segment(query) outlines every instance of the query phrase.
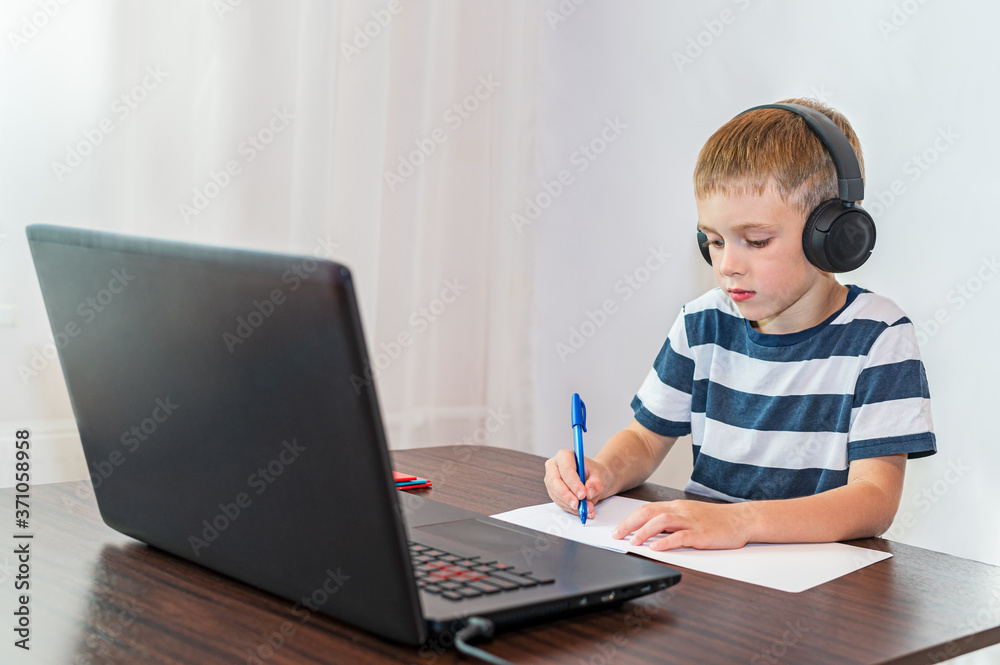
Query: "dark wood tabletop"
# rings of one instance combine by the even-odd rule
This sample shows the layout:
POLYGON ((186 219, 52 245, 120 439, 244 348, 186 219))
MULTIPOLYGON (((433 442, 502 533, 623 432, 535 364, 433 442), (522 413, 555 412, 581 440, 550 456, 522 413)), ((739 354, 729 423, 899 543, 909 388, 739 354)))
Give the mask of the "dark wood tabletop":
MULTIPOLYGON (((877 538, 851 542, 862 548, 892 552, 894 557, 804 592, 791 594, 684 569, 679 585, 615 608, 500 634, 483 648, 516 663, 591 665, 638 663, 731 664, 933 663, 1000 642, 1000 568, 877 538)), ((424 665, 474 662, 451 651, 409 648, 384 641, 324 615, 295 611, 294 603, 231 580, 113 531, 101 522, 88 481, 37 486, 31 489, 31 651, 13 648, 14 579, 19 568, 10 546, 0 549, 2 664, 114 665, 127 663, 264 665, 339 663, 412 663, 424 665)), ((435 489, 420 491, 422 496, 489 514, 548 501, 542 482, 542 457, 479 445, 393 451, 394 469, 432 479, 435 489)), ((645 501, 684 498, 684 492, 647 484, 625 494, 645 501)), ((0 502, 14 509, 14 489, 0 490, 0 502)))

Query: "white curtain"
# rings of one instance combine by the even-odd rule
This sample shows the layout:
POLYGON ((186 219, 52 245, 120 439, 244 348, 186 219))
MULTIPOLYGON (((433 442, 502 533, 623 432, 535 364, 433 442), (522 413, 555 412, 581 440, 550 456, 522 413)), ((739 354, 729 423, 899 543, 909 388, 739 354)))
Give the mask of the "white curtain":
MULTIPOLYGON (((43 221, 177 239, 327 256, 350 266, 355 274, 376 384, 392 448, 469 443, 534 450, 532 356, 533 255, 531 241, 514 230, 509 216, 538 183, 535 162, 537 61, 541 8, 529 2, 320 2, 316 1, 136 3, 110 0, 62 6, 4 67, 8 91, 2 115, 29 134, 4 164, 14 180, 3 187, 21 214, 3 249, 11 274, 34 276, 20 225, 43 221), (17 190, 17 178, 33 185, 17 190)), ((58 368, 19 382, 14 371, 51 340, 34 279, 21 279, 17 287, 5 279, 4 292, 17 291, 22 322, 17 343, 4 351, 11 372, 0 388, 10 409, 0 420, 41 426, 53 422, 69 423, 71 413, 58 368)), ((33 3, 19 3, 3 16, 10 26, 37 10, 33 3)))

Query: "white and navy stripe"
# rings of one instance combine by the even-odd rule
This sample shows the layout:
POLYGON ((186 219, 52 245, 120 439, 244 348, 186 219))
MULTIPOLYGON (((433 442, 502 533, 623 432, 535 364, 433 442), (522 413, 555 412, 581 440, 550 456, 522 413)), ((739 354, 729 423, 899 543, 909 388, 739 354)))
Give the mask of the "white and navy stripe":
POLYGON ((685 306, 674 324, 649 373, 632 402, 637 422, 664 436, 693 435, 694 470, 687 490, 731 500, 789 498, 814 494, 846 484, 850 460, 903 453, 913 458, 936 453, 926 375, 919 356, 913 324, 892 301, 851 285, 845 307, 817 326, 794 334, 770 335, 755 330, 721 289, 715 289, 685 306))

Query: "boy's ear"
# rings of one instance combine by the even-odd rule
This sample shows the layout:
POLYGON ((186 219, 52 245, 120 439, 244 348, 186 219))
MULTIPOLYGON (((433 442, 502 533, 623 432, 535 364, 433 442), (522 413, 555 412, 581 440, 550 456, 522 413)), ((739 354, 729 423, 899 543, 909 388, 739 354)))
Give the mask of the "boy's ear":
POLYGON ((857 269, 867 261, 874 247, 876 239, 875 224, 869 213, 856 204, 847 203, 839 199, 830 199, 819 204, 808 217, 803 230, 802 243, 804 253, 808 261, 821 270, 832 273, 847 272, 857 269))

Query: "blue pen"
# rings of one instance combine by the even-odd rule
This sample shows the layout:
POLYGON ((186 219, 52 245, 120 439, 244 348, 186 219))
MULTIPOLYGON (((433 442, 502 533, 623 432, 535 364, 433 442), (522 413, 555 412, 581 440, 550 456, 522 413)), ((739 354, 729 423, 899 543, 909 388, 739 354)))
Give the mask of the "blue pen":
MULTIPOLYGON (((574 436, 574 447, 578 473, 581 481, 586 484, 585 462, 582 433, 586 430, 586 406, 577 392, 572 395, 571 412, 571 419, 574 436)), ((588 510, 586 498, 579 503, 579 513, 582 524, 586 524, 588 510)))

